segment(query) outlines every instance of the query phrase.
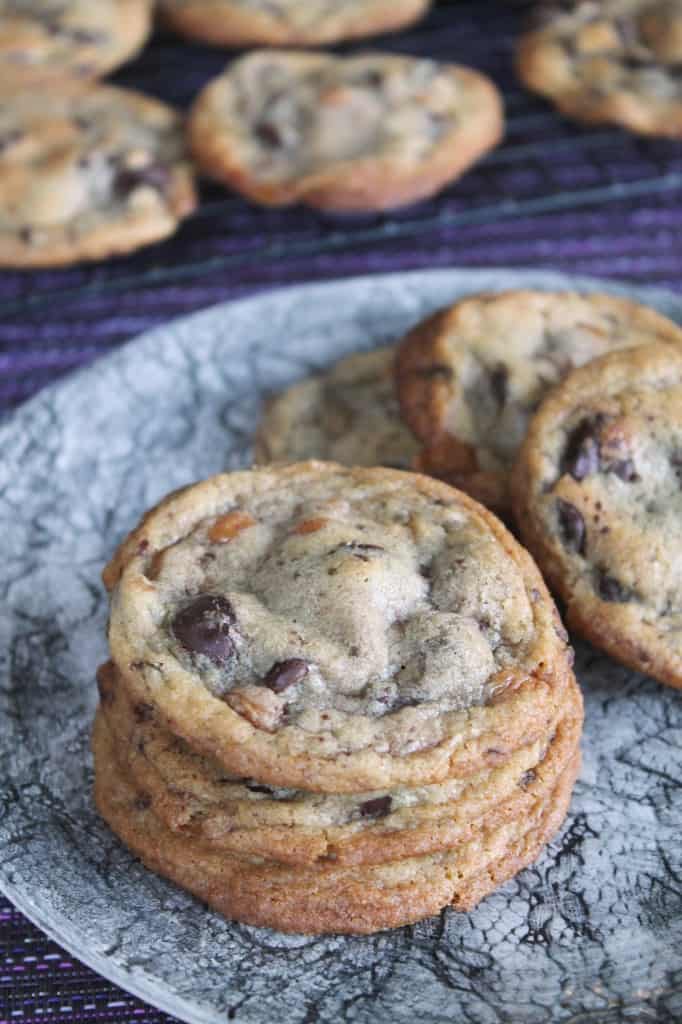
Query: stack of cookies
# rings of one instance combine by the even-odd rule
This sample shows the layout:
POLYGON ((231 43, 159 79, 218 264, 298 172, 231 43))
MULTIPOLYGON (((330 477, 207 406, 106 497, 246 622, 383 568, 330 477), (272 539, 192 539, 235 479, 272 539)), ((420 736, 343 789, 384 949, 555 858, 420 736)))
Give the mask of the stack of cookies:
POLYGON ((449 905, 466 910, 536 857, 561 824, 578 769, 582 708, 567 637, 541 576, 530 558, 491 512, 441 481, 394 470, 309 462, 221 475, 170 495, 150 512, 116 552, 103 576, 111 593, 110 662, 99 672, 100 700, 94 735, 97 805, 108 823, 143 861, 231 918, 290 931, 364 933, 415 921, 449 905))

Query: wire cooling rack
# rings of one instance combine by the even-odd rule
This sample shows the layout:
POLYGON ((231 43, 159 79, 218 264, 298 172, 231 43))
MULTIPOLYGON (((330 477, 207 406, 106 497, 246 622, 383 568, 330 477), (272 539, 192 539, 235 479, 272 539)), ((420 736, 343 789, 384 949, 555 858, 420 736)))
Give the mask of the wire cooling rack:
MULTIPOLYGON (((257 288, 291 280, 429 265, 539 263, 590 272, 623 274, 675 286, 682 269, 678 238, 682 237, 682 142, 639 138, 615 128, 589 129, 571 123, 521 87, 513 70, 514 47, 529 4, 490 0, 452 0, 436 4, 429 18, 405 32, 370 42, 371 47, 469 64, 489 74, 504 93, 508 126, 504 143, 469 173, 432 200, 389 214, 345 218, 304 209, 262 209, 214 185, 203 185, 201 206, 173 239, 130 256, 97 265, 47 272, 0 273, 0 401, 13 404, 62 370, 74 366, 163 318, 257 288)), ((204 83, 224 68, 227 53, 158 34, 140 58, 114 77, 116 81, 186 108, 204 83)))

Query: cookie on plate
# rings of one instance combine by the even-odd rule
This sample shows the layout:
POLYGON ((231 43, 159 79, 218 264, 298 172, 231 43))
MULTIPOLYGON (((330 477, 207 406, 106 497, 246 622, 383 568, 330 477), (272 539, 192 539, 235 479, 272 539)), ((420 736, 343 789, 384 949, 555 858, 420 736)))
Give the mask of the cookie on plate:
POLYGON ((555 591, 565 601, 568 624, 613 657, 674 687, 682 687, 682 368, 682 353, 670 345, 653 345, 607 355, 588 366, 573 372, 542 405, 532 422, 513 475, 514 509, 523 535, 555 591))
POLYGON ((305 867, 281 864, 258 857, 238 856, 190 836, 173 833, 154 816, 149 798, 117 761, 115 744, 103 718, 97 718, 93 742, 96 769, 95 800, 104 819, 146 865, 185 888, 229 918, 286 931, 309 933, 368 933, 417 921, 451 905, 464 911, 474 906, 486 895, 536 858, 564 819, 580 761, 577 750, 557 779, 539 783, 524 812, 502 822, 483 823, 453 849, 371 865, 337 864, 332 860, 305 867))
POLYGON ((522 37, 517 57, 520 77, 528 87, 553 101, 562 112, 581 121, 615 123, 642 134, 682 137, 682 82, 679 69, 682 62, 682 7, 677 0, 575 0, 574 2, 540 5, 536 26, 522 37))
POLYGON ((186 157, 181 116, 158 101, 127 90, 102 85, 82 86, 63 84, 43 94, 36 91, 15 93, 0 106, 0 267, 35 267, 67 264, 127 252, 170 235, 183 217, 192 211, 196 203, 192 171, 186 157))
POLYGON ((571 677, 571 651, 555 607, 532 560, 493 516, 466 496, 440 482, 410 473, 312 462, 220 475, 171 495, 147 515, 120 548, 103 575, 111 594, 110 654, 132 699, 151 705, 161 724, 238 776, 317 791, 351 792, 433 782, 471 771, 544 735, 564 703, 571 677))
POLYGON ((5 89, 11 86, 28 88, 48 84, 58 84, 65 78, 89 80, 103 75, 132 57, 143 46, 150 32, 152 3, 148 0, 63 0, 55 4, 55 0, 0 0, 0 86, 5 89))
POLYGON ((302 0, 183 0, 160 0, 160 10, 167 24, 183 34, 216 45, 231 47, 323 45, 400 29, 425 14, 431 4, 429 0, 302 0))
POLYGON ((423 471, 445 478, 493 509, 506 514, 510 509, 509 475, 532 414, 548 391, 569 371, 606 352, 657 341, 682 344, 682 328, 647 307, 614 296, 566 292, 512 291, 469 296, 426 319, 406 335, 397 358, 397 386, 403 417, 424 446, 417 463, 423 471))
POLYGON ((471 775, 421 787, 332 795, 268 786, 255 780, 230 777, 219 764, 194 752, 186 743, 159 726, 149 705, 130 703, 112 664, 101 667, 98 676, 101 698, 100 714, 115 740, 118 762, 147 795, 154 815, 172 831, 204 840, 234 853, 261 855, 280 862, 305 865, 331 859, 338 863, 375 863, 428 853, 455 846, 479 827, 525 813, 540 784, 556 781, 577 750, 582 720, 582 703, 577 685, 571 686, 559 721, 551 725, 545 737, 519 749, 499 764, 471 775))
POLYGON ((394 379, 395 348, 388 346, 366 353, 358 353, 341 360, 331 369, 297 383, 268 402, 255 441, 255 458, 257 462, 300 461, 312 458, 339 462, 346 465, 376 465, 411 470, 419 448, 417 440, 401 418, 394 379))
POLYGON ((324 209, 343 211, 382 210, 428 197, 456 178, 499 140, 502 130, 502 102, 493 84, 485 76, 466 68, 416 58, 378 54, 344 57, 292 51, 256 51, 232 63, 226 72, 208 84, 194 103, 188 127, 196 162, 209 175, 259 202, 274 205, 302 202, 324 209))

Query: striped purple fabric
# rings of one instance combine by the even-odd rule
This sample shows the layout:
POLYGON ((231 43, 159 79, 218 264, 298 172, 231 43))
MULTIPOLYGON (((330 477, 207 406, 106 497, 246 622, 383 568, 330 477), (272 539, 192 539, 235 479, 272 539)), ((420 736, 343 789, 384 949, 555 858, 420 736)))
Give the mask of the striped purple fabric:
MULTIPOLYGON (((392 50, 468 63, 492 75, 506 96, 508 128, 505 144, 464 178, 434 200, 394 214, 342 219, 301 209, 263 211, 213 186, 203 186, 201 207, 173 239, 133 255, 97 265, 57 271, 0 273, 0 406, 6 411, 61 375, 92 360, 152 326, 216 302, 289 283, 436 266, 540 266, 675 288, 682 287, 682 143, 637 138, 612 128, 583 129, 569 123, 519 87, 513 72, 514 43, 527 5, 493 0, 461 0, 437 4, 429 19, 406 33, 372 43, 392 50)), ((0 1022, 157 1022, 168 1018, 120 991, 62 952, 0 897, 0 1022)), ((160 36, 116 80, 186 107, 199 87, 225 64, 225 53, 160 36)))

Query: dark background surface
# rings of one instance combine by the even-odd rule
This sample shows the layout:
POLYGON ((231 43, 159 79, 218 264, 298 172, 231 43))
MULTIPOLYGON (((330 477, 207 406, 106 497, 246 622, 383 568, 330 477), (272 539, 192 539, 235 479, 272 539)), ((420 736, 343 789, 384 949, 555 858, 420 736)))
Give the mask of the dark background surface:
MULTIPOLYGON (((215 186, 203 185, 201 206, 173 239, 122 259, 60 271, 0 273, 0 409, 6 411, 67 371, 86 364, 148 328, 213 303, 289 283, 433 266, 533 266, 660 285, 679 291, 682 284, 682 143, 638 138, 612 128, 584 129, 568 122, 521 88, 513 73, 513 52, 527 4, 488 0, 441 1, 428 19, 407 32, 351 47, 384 49, 466 63, 490 74, 506 96, 507 132, 504 144, 477 167, 434 200, 394 213, 347 219, 301 209, 271 210, 257 208, 215 186)), ((157 1022, 170 1019, 111 985, 61 951, 0 897, 0 1022, 157 1022)), ((202 84, 225 66, 227 54, 159 34, 137 60, 113 79, 186 108, 202 84)))

